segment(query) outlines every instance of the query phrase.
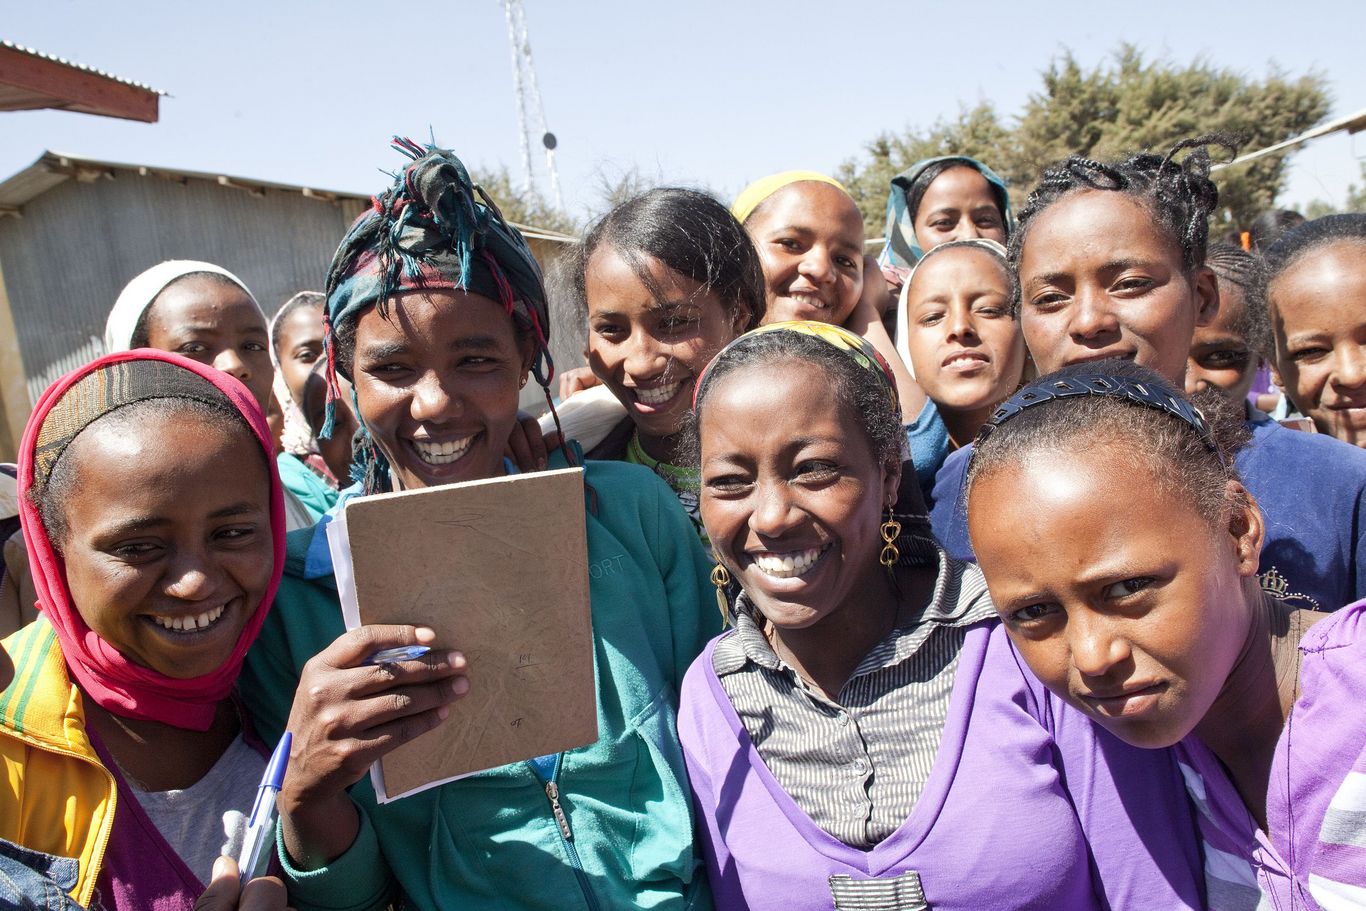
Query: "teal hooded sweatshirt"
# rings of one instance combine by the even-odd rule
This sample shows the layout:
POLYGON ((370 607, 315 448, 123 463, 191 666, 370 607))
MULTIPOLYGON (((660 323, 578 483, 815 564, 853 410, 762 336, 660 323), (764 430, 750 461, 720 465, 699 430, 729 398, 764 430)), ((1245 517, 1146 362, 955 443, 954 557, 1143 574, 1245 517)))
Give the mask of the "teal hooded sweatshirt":
MULTIPOLYGON (((294 870, 281 847, 291 904, 300 910, 358 911, 384 907, 400 893, 411 907, 501 909, 709 909, 712 903, 696 848, 691 798, 675 727, 680 685, 690 662, 722 627, 709 580, 711 564, 677 499, 665 484, 646 468, 621 462, 586 462, 587 536, 595 652, 599 741, 561 754, 546 769, 564 812, 567 830, 556 821, 546 778, 533 762, 511 764, 379 806, 367 775, 349 791, 361 814, 361 832, 349 850, 322 870, 294 870)), ((246 662, 238 684, 260 733, 271 742, 283 732, 302 665, 345 631, 324 533, 325 521, 290 535, 285 575, 271 612, 246 662)))

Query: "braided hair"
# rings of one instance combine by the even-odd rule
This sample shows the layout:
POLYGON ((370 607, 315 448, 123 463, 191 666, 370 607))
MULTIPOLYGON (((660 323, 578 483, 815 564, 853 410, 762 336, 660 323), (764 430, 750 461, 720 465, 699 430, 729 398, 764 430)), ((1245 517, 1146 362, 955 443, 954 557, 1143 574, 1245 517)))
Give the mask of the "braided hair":
POLYGON ((1158 481, 1192 504, 1215 527, 1224 516, 1228 480, 1239 480, 1234 455, 1250 440, 1242 405, 1212 388, 1187 399, 1179 389, 1153 371, 1129 361, 1109 360, 1068 365, 1031 383, 1022 393, 1044 390, 1045 394, 1026 399, 1022 408, 1012 412, 1003 407, 994 414, 986 432, 976 439, 963 487, 963 503, 970 504, 974 486, 983 475, 1024 463, 1039 452, 1081 454, 1109 447, 1130 446, 1137 459, 1144 459, 1158 481), (1207 427, 1204 434, 1169 408, 1153 408, 1126 395, 1104 394, 1049 396, 1045 392, 1062 381, 1092 381, 1098 376, 1111 379, 1117 385, 1139 385, 1157 398, 1190 403, 1207 427))
POLYGON ((1231 244, 1220 241, 1209 245, 1205 261, 1216 275, 1220 283, 1234 285, 1243 293, 1244 305, 1242 316, 1231 328, 1242 337, 1250 349, 1268 360, 1275 356, 1265 289, 1265 278, 1263 265, 1259 257, 1231 244))
MULTIPOLYGON (((1165 156, 1149 152, 1136 153, 1118 162, 1104 163, 1076 154, 1046 169, 1017 217, 1017 230, 1011 235, 1007 259, 1017 275, 1023 247, 1031 225, 1048 207, 1074 193, 1090 190, 1119 191, 1139 200, 1149 210, 1156 225, 1181 249, 1184 268, 1189 273, 1205 265, 1209 217, 1218 204, 1218 189, 1209 176, 1210 164, 1209 145, 1218 146, 1234 153, 1237 143, 1225 134, 1208 134, 1178 142, 1165 156), (1177 154, 1190 151, 1180 162, 1175 161, 1177 154)), ((1012 305, 1017 311, 1020 300, 1018 287, 1012 305)))

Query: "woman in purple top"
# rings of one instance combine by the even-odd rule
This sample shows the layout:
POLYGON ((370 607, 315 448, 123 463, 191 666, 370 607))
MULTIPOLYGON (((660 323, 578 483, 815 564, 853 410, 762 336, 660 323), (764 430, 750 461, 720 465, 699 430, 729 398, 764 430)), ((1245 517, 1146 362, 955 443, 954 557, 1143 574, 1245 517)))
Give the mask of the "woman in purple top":
POLYGON ((678 721, 718 909, 1054 909, 1203 907, 1194 823, 1173 755, 1130 748, 1065 706, 1028 675, 997 620, 978 569, 948 558, 924 529, 890 513, 899 478, 902 434, 893 380, 876 352, 864 339, 828 324, 789 321, 756 329, 726 346, 699 379, 694 405, 694 454, 701 467, 701 512, 716 553, 718 600, 736 627, 714 640, 688 671, 678 721))
POLYGON ((1159 375, 1133 364, 1114 360, 1068 367, 1038 380, 1004 403, 978 438, 967 479, 968 519, 973 545, 1006 631, 1033 672, 1058 696, 1128 743, 1153 749, 1176 745, 1202 828, 1209 905, 1213 908, 1295 908, 1341 907, 1321 895, 1366 897, 1366 764, 1361 763, 1366 736, 1360 708, 1366 697, 1366 638, 1361 635, 1364 601, 1331 615, 1296 608, 1262 590, 1257 573, 1266 526, 1256 503, 1239 479, 1232 455, 1246 438, 1239 407, 1215 394, 1204 401, 1211 421, 1159 375))

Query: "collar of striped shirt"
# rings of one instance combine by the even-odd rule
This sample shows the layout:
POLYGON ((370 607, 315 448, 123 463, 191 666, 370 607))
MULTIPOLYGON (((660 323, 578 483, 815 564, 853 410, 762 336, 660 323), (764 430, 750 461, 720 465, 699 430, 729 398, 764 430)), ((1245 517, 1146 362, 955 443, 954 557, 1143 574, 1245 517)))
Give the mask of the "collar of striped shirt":
MULTIPOLYGON (((901 555, 897 565, 901 567, 937 566, 938 572, 934 591, 929 601, 870 650, 853 673, 851 679, 897 664, 913 656, 935 629, 973 625, 996 615, 980 570, 975 564, 964 563, 951 557, 927 534, 904 533, 896 541, 901 555)), ((742 591, 736 601, 735 634, 739 648, 718 648, 714 653, 714 669, 719 676, 734 673, 752 663, 771 670, 790 669, 774 652, 763 632, 763 621, 742 591)))

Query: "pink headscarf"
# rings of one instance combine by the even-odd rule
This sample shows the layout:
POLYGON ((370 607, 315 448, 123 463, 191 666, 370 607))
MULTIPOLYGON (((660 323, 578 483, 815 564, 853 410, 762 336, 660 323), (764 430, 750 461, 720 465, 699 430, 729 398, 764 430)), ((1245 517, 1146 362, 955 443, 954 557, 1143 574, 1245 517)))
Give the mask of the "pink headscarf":
MULTIPOLYGON (((19 468, 20 517, 39 607, 53 625, 71 676, 89 698, 111 713, 131 718, 151 720, 186 729, 208 730, 214 718, 217 704, 227 697, 238 676, 245 654, 261 628, 281 578, 285 556, 285 521, 282 489, 276 469, 270 432, 256 401, 243 385, 228 374, 168 352, 142 349, 106 355, 60 378, 42 395, 27 425, 21 446, 19 468), (229 659, 214 672, 190 679, 176 679, 132 662, 87 626, 70 598, 63 561, 49 539, 38 510, 27 495, 34 482, 35 460, 51 456, 37 452, 44 423, 71 388, 94 372, 132 361, 158 361, 193 373, 214 387, 245 419, 265 453, 271 480, 271 525, 274 547, 273 575, 260 605, 246 624, 229 659)), ((93 391, 102 402, 118 382, 113 379, 93 391)), ((125 403, 111 400, 101 414, 125 403)))

